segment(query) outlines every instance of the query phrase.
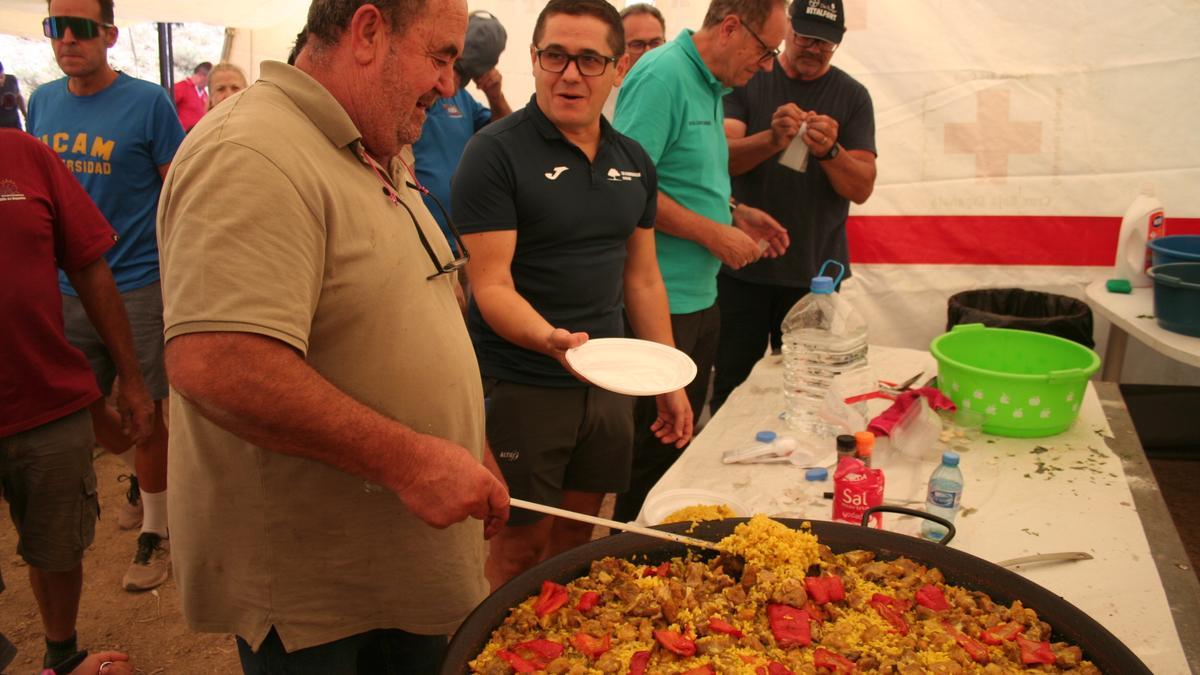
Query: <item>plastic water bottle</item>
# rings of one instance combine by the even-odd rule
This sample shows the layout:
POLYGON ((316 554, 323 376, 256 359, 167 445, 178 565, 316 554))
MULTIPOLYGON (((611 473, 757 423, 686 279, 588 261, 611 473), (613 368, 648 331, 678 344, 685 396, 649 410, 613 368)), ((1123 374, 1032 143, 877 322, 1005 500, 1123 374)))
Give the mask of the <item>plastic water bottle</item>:
POLYGON ((1118 278, 1128 279, 1133 287, 1149 287, 1154 284, 1145 272, 1151 266, 1152 254, 1147 245, 1148 241, 1164 236, 1164 211, 1162 203, 1156 198, 1153 186, 1146 185, 1128 208, 1123 218, 1119 234, 1115 273, 1118 278))
MULTIPOLYGON (((925 508, 927 512, 953 522, 960 504, 963 487, 963 477, 959 464, 959 454, 952 452, 943 452, 942 462, 930 477, 925 508)), ((947 528, 925 519, 921 527, 921 537, 934 541, 940 541, 947 532, 947 528)))
POLYGON ((840 374, 867 369, 867 326, 865 321, 834 289, 844 274, 845 268, 840 262, 829 260, 822 265, 818 275, 812 279, 809 293, 791 308, 781 324, 784 370, 784 390, 786 405, 786 421, 790 427, 813 435, 831 437, 840 432, 821 418, 818 413, 834 378, 840 374), (835 280, 825 275, 824 271, 831 263, 842 269, 835 280))

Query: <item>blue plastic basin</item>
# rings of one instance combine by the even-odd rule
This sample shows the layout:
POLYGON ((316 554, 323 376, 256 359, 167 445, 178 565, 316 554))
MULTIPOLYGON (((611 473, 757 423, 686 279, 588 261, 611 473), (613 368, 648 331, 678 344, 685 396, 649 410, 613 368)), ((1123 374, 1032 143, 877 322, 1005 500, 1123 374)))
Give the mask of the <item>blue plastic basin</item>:
POLYGON ((1154 283, 1154 304, 1156 319, 1161 328, 1186 335, 1200 337, 1200 262, 1185 262, 1153 266, 1148 272, 1154 283))
POLYGON ((1200 262, 1200 235, 1171 235, 1150 240, 1148 244, 1153 253, 1153 259, 1152 264, 1156 266, 1174 263, 1191 262, 1200 262))

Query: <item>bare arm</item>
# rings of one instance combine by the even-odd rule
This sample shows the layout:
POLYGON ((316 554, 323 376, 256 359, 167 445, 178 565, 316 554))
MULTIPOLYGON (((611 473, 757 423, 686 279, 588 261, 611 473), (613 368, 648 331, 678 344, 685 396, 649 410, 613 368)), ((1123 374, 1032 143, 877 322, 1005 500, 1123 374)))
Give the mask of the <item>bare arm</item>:
MULTIPOLYGON (((864 203, 872 193, 876 176, 876 163, 874 154, 864 150, 848 150, 843 148, 837 157, 820 163, 832 186, 839 195, 858 204, 864 203)), ((825 156, 837 142, 838 132, 838 124, 836 120, 824 115, 811 114, 807 119, 808 126, 803 139, 815 158, 825 156)))
POLYGON ((657 197, 657 212, 656 229, 669 235, 697 242, 730 267, 737 269, 757 260, 761 252, 758 244, 740 229, 718 223, 684 207, 660 190, 657 197))
POLYGON ((502 77, 498 69, 494 69, 480 76, 474 80, 475 84, 484 94, 488 102, 488 106, 491 111, 492 121, 496 121, 510 114, 512 110, 506 99, 502 90, 502 77))
POLYGON ((517 292, 511 273, 511 264, 515 250, 517 234, 515 230, 501 230, 463 235, 464 243, 472 255, 467 267, 475 301, 488 324, 499 336, 516 345, 554 358, 572 373, 565 359, 566 350, 584 344, 587 338, 586 333, 574 333, 553 326, 524 298, 517 292))
MULTIPOLYGON (((667 294, 657 262, 653 229, 638 228, 627 243, 627 254, 624 272, 624 295, 628 316, 636 336, 674 347, 667 294)), ((693 413, 684 388, 655 397, 659 414, 651 428, 661 442, 682 447, 691 439, 693 428, 693 413)))
POLYGON ((872 195, 876 174, 876 156, 867 150, 847 150, 843 149, 836 158, 820 162, 835 192, 859 205, 863 203, 872 195))
POLYGON ((123 425, 136 445, 150 438, 155 407, 144 384, 136 354, 127 314, 109 268, 103 257, 99 258, 78 270, 66 271, 66 275, 77 292, 87 315, 112 357, 121 383, 118 392, 118 407, 123 425))
POLYGON ((416 431, 382 415, 345 394, 310 367, 294 349, 272 338, 250 333, 193 333, 172 338, 166 345, 167 372, 175 389, 213 423, 253 444, 270 451, 310 459, 376 483, 397 494, 406 507, 426 523, 440 529, 471 516, 485 521, 485 537, 496 533, 508 517, 508 494, 502 483, 464 448, 447 440, 416 431))

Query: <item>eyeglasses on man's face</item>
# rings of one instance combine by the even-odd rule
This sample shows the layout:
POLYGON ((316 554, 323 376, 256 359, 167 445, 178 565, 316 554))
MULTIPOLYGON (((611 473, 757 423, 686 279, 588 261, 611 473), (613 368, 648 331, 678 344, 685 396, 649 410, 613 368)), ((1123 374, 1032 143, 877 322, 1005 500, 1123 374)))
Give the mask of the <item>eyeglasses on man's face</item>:
POLYGON ((641 53, 648 50, 654 49, 665 44, 665 39, 661 38, 654 38, 649 40, 633 40, 626 43, 627 51, 634 53, 641 53))
POLYGON ((98 22, 88 18, 67 16, 51 16, 44 19, 42 23, 44 36, 53 39, 63 39, 68 28, 76 40, 90 39, 101 36, 105 28, 114 28, 112 24, 98 22))
POLYGON ((833 52, 838 48, 838 44, 817 38, 802 35, 792 31, 792 40, 795 45, 802 50, 806 50, 814 48, 818 49, 823 53, 828 54, 833 52))
POLYGON ((545 49, 538 49, 535 53, 540 67, 547 72, 560 74, 565 72, 570 63, 574 63, 580 75, 587 77, 595 77, 603 74, 610 63, 616 64, 619 58, 614 56, 607 56, 591 53, 585 53, 572 55, 558 49, 549 48, 545 49))
POLYGON ((781 51, 777 48, 772 48, 760 37, 739 17, 739 22, 742 27, 760 44, 764 51, 757 61, 761 64, 770 61, 778 56, 781 51))

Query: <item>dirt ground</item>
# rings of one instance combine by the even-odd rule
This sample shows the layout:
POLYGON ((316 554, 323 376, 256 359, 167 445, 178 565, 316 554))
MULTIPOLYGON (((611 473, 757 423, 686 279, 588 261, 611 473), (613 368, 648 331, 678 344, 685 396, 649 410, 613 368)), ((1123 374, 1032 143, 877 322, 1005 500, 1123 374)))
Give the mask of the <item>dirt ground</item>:
MULTIPOLYGON (((117 475, 126 471, 123 462, 106 453, 95 460, 101 506, 95 541, 84 558, 84 585, 77 628, 80 647, 92 650, 115 649, 129 653, 138 673, 150 675, 169 673, 240 673, 235 644, 231 636, 195 633, 187 628, 179 606, 179 595, 173 577, 153 592, 129 593, 121 589, 121 579, 135 551, 137 531, 121 531, 116 524, 117 508, 124 498, 126 483, 118 483, 117 475)), ((7 589, 0 595, 0 630, 19 647, 19 655, 5 673, 24 674, 39 672, 44 649, 42 626, 28 582, 27 568, 16 553, 16 537, 5 507, 0 518, 0 566, 7 589)))

